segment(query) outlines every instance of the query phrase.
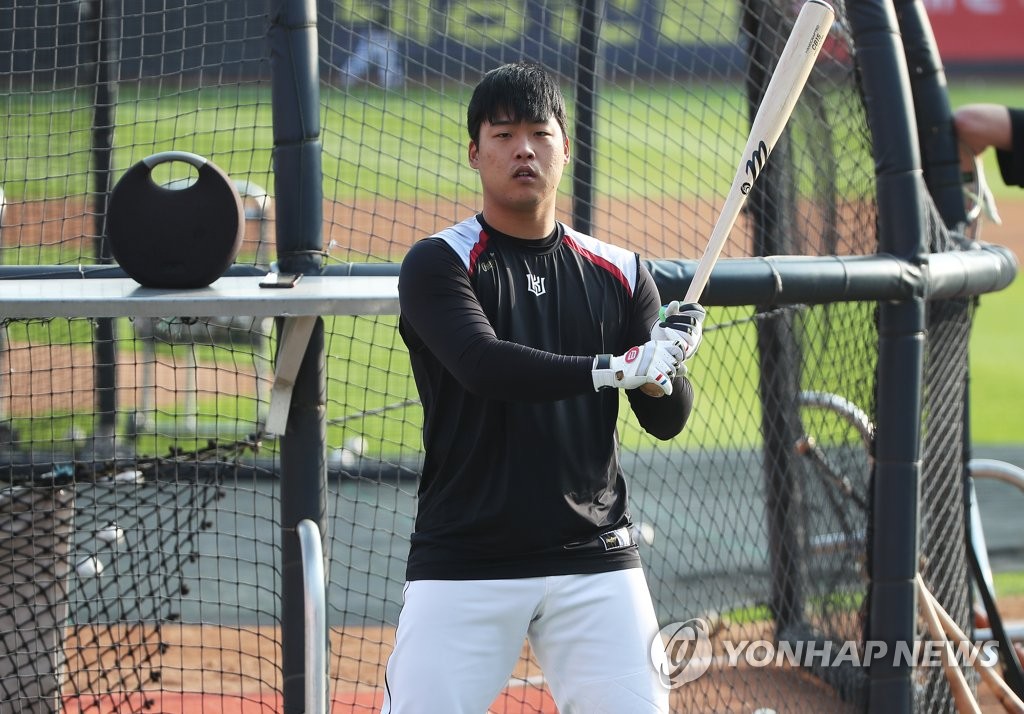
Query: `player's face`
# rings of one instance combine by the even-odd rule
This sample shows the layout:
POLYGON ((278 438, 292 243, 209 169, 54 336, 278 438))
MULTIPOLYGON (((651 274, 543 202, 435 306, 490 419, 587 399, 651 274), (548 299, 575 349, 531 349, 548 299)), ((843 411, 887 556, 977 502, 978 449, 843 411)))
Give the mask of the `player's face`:
POLYGON ((519 211, 528 211, 549 205, 553 207, 563 170, 569 159, 569 144, 557 121, 553 117, 544 122, 511 121, 485 122, 481 125, 478 143, 470 141, 469 160, 471 166, 479 172, 486 205, 519 211))

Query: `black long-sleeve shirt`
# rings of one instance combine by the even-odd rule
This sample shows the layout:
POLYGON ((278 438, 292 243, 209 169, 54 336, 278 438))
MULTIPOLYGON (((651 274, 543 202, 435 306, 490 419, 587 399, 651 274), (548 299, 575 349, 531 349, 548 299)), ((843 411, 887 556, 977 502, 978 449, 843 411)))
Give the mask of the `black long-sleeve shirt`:
POLYGON ((1008 185, 1024 187, 1024 108, 1008 108, 1011 124, 1011 148, 1007 150, 997 150, 997 159, 1003 181, 1008 185))
MULTIPOLYGON (((568 547, 629 524, 626 484, 618 460, 617 420, 619 389, 594 390, 591 371, 595 354, 623 354, 629 347, 647 342, 661 302, 654 281, 636 254, 575 232, 559 223, 553 235, 541 241, 521 240, 493 231, 478 215, 415 244, 402 263, 399 285, 401 333, 410 352, 413 371, 423 406, 425 458, 419 489, 419 506, 407 569, 407 580, 505 578, 608 571, 639 565, 636 547, 607 551, 568 547)), ((653 399, 634 389, 626 393, 640 425, 658 438, 669 439, 680 432, 692 407, 693 391, 686 378, 675 378, 672 396, 653 399)))

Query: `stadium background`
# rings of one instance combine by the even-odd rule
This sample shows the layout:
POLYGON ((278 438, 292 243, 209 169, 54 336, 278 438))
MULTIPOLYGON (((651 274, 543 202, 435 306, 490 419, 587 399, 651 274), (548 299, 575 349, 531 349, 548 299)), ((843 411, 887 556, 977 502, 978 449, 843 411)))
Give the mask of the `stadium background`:
MULTIPOLYGON (((255 12, 245 8, 245 3, 224 3, 223 37, 209 36, 209 8, 205 9, 206 34, 190 37, 188 29, 193 23, 186 3, 161 3, 169 28, 181 27, 185 38, 179 55, 168 54, 165 44, 155 53, 145 42, 161 42, 153 33, 126 30, 125 38, 136 38, 121 46, 123 79, 169 73, 168 59, 177 57, 178 69, 242 77, 257 70, 264 53, 263 26, 258 20, 263 3, 255 3, 255 12), (213 44, 223 48, 223 57, 219 67, 210 67, 208 51, 199 63, 198 48, 213 44), (159 56, 160 66, 149 66, 147 58, 159 56)), ((939 43, 951 77, 971 82, 976 93, 986 85, 976 77, 1004 76, 1021 68, 1021 43, 1001 39, 1000 28, 1020 27, 1019 6, 994 2, 981 5, 947 4, 932 9, 939 43)), ((528 8, 514 17, 530 18, 526 24, 506 28, 502 21, 513 15, 503 15, 495 4, 466 2, 446 4, 446 14, 455 26, 468 28, 464 37, 453 31, 441 46, 416 38, 415 27, 428 28, 433 15, 425 4, 407 3, 397 15, 407 18, 425 18, 427 23, 411 23, 405 35, 404 53, 439 77, 456 68, 443 60, 451 51, 470 58, 480 37, 506 38, 516 43, 515 52, 530 52, 529 42, 519 44, 521 37, 549 33, 549 40, 538 46, 538 54, 548 53, 547 61, 572 50, 571 43, 559 38, 557 17, 536 17, 528 8)), ((713 57, 727 58, 730 53, 721 51, 735 36, 735 26, 725 22, 718 32, 699 38, 687 36, 685 21, 668 28, 656 28, 648 20, 651 3, 613 3, 609 4, 611 22, 634 23, 621 37, 642 37, 641 43, 615 43, 613 34, 605 58, 614 71, 628 76, 634 58, 641 57, 651 66, 685 52, 710 52, 713 57), (652 37, 667 38, 668 42, 651 42, 652 37)), ((37 32, 30 38, 17 30, 30 5, 16 4, 13 13, 0 13, 0 18, 14 18, 9 29, 0 29, 3 45, 16 50, 0 54, 10 65, 0 71, 60 75, 74 72, 78 62, 72 48, 77 19, 68 3, 34 5, 30 12, 33 24, 46 26, 39 16, 48 12, 67 13, 66 20, 56 22, 52 38, 37 32), (52 53, 36 53, 31 67, 18 66, 22 42, 53 48, 52 53), (37 60, 50 56, 51 64, 37 60)), ((367 10, 340 4, 329 13, 338 23, 321 29, 336 56, 329 61, 330 66, 339 66, 352 46, 359 20, 368 16, 367 10)), ((998 187, 998 174, 990 170, 1006 223, 1002 230, 987 226, 985 238, 1009 246, 1022 256, 1017 240, 1023 220, 1017 217, 1016 196, 998 187)), ((983 405, 974 408, 1001 414, 1015 414, 1013 407, 983 405)), ((1007 444, 998 443, 1002 457, 1024 466, 1007 444)), ((1012 293, 983 297, 983 304, 995 306, 1012 293)), ((142 14, 125 16, 126 29, 134 22, 143 23, 142 14)), ((989 441, 975 420, 975 435, 979 442, 989 441)), ((1001 89, 987 99, 999 102, 1004 95, 1001 89)), ((397 531, 407 524, 395 523, 397 531)))

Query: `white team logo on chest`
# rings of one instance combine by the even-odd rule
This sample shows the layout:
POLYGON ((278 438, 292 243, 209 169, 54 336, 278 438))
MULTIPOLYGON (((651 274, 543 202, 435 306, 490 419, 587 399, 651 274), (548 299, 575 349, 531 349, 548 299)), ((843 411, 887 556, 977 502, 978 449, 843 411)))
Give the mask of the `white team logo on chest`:
POLYGON ((538 296, 545 294, 546 290, 545 285, 545 279, 546 278, 527 273, 527 283, 528 291, 538 296))

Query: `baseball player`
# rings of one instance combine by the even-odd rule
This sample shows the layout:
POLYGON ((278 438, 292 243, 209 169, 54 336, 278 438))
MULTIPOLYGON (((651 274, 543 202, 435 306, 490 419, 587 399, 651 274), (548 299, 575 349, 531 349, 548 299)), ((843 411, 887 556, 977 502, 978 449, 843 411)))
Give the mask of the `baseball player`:
POLYGON ((479 173, 483 195, 482 212, 413 245, 400 272, 400 332, 407 346, 424 411, 425 456, 395 649, 387 664, 384 713, 483 714, 506 685, 527 637, 561 713, 667 713, 668 696, 651 661, 651 644, 659 629, 631 526, 627 485, 619 463, 616 427, 621 388, 639 424, 660 440, 680 433, 691 411, 693 392, 681 363, 693 356, 701 340, 704 311, 698 304, 662 306, 655 282, 636 254, 585 235, 556 220, 556 192, 570 153, 563 96, 551 75, 540 64, 512 63, 488 72, 474 90, 468 109, 468 162, 479 173))

